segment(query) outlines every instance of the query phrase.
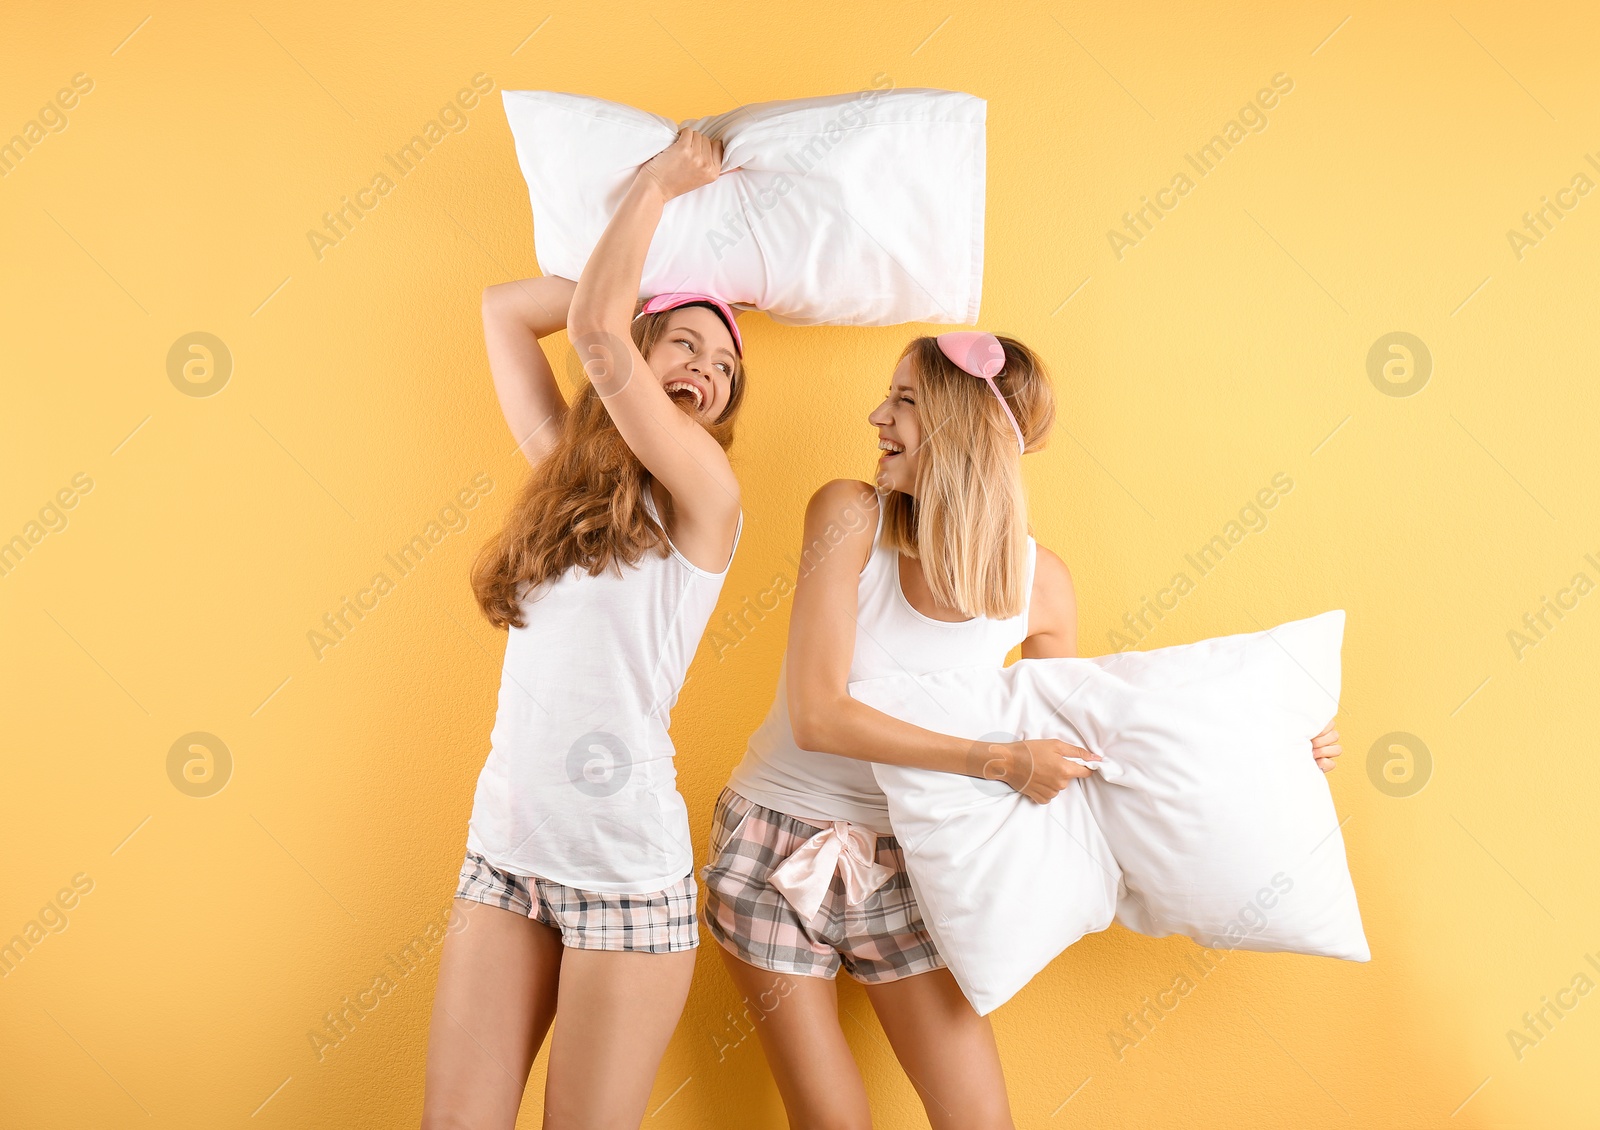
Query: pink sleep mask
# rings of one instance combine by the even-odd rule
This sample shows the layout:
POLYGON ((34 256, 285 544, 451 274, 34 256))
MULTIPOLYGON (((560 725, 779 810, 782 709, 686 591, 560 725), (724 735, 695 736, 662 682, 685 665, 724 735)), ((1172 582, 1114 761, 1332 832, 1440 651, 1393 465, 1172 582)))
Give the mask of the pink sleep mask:
POLYGON ((956 331, 937 335, 935 340, 944 356, 962 370, 985 381, 998 399, 1018 438, 1020 453, 1026 449, 1026 443, 1022 431, 1003 394, 993 379, 1004 369, 1005 355, 1002 345, 993 334, 979 331, 956 331))
POLYGON ((696 304, 709 305, 718 313, 726 325, 734 342, 736 351, 742 359, 742 340, 732 309, 723 301, 713 296, 684 292, 671 292, 653 296, 645 302, 639 316, 656 313, 696 304))

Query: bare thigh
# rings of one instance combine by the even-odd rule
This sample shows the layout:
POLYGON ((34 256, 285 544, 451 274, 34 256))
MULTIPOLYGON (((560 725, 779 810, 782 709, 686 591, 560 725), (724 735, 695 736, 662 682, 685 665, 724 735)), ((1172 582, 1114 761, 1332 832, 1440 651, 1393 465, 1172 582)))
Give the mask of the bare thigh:
POLYGON ((636 1130, 642 1122, 659 1065, 687 998, 695 962, 695 950, 661 954, 567 948, 561 965, 558 1012, 546 1083, 544 1127, 555 1130, 636 1130))
POLYGON ((948 969, 939 969, 889 982, 863 986, 897 1057, 921 1097, 933 1130, 1010 1130, 1013 1126, 999 1055, 989 1021, 975 1012, 960 990, 948 969))
POLYGON ((743 998, 785 1106, 791 1130, 865 1130, 871 1126, 866 1090, 839 1022, 836 982, 818 977, 771 973, 745 962, 718 945, 724 963, 743 998))
POLYGON ((422 1130, 513 1130, 530 1068, 554 1016, 563 959, 559 932, 514 911, 458 897, 453 904, 466 922, 465 928, 449 934, 445 940, 429 1033, 422 1130))

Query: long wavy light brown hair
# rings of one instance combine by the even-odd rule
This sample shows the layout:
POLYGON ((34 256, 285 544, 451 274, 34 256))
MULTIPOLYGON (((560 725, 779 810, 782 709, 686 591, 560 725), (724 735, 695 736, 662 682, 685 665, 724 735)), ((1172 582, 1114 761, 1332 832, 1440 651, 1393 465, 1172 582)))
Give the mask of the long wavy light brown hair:
MULTIPOLYGON (((940 351, 934 336, 912 339, 900 356, 909 357, 917 383, 916 409, 921 433, 914 496, 896 490, 884 498, 884 543, 919 561, 936 603, 973 615, 1003 620, 1020 614, 1026 602, 1027 509, 1015 432, 988 383, 960 369, 940 351)), ((1055 419, 1054 398, 1044 364, 1032 350, 1014 338, 996 335, 1005 352, 1005 364, 995 380, 1023 431, 1026 451, 1042 446, 1055 419)))
MULTIPOLYGON (((671 552, 665 529, 647 513, 644 495, 652 478, 617 430, 601 398, 575 362, 570 368, 579 378, 579 390, 563 421, 557 442, 532 472, 499 533, 482 547, 471 570, 472 587, 483 614, 496 628, 525 627, 521 601, 537 587, 577 566, 596 576, 608 568, 621 576, 622 566, 636 564, 647 551, 665 557, 671 552)), ((745 395, 746 372, 742 359, 735 357, 728 403, 716 421, 704 427, 726 451, 732 445, 734 420, 745 395)), ((635 344, 646 359, 667 331, 671 310, 636 318, 629 330, 635 344)))

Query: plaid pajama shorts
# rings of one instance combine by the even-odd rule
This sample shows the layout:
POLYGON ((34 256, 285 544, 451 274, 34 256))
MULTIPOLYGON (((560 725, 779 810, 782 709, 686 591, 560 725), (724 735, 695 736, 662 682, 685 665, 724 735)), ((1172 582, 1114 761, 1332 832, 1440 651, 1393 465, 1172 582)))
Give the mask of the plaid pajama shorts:
POLYGON ((842 879, 836 873, 817 915, 804 922, 785 896, 769 883, 769 876, 794 850, 824 828, 757 805, 726 788, 720 796, 714 812, 710 863, 700 871, 707 891, 703 920, 714 939, 744 962, 769 971, 834 979, 841 967, 858 982, 881 983, 945 967, 921 918, 906 871, 902 850, 893 836, 877 836, 876 862, 894 870, 893 877, 856 907, 846 904, 842 879))
POLYGON ((665 953, 694 949, 699 943, 696 909, 696 886, 692 872, 661 892, 637 895, 595 893, 571 887, 543 878, 516 875, 494 868, 481 854, 468 849, 459 876, 456 896, 514 911, 560 931, 563 946, 579 949, 665 953))

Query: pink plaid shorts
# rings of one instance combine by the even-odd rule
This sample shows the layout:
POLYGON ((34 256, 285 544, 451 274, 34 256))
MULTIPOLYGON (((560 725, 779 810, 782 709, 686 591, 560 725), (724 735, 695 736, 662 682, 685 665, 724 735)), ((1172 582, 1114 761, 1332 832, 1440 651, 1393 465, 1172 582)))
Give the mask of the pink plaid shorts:
POLYGON ((840 968, 857 981, 877 984, 945 967, 921 918, 906 871, 902 850, 893 836, 877 836, 876 862, 894 870, 892 878, 855 907, 846 903, 842 879, 836 874, 817 914, 807 923, 768 878, 794 851, 823 828, 760 806, 725 788, 715 807, 709 864, 700 871, 707 893, 702 917, 713 938, 741 960, 768 971, 834 979, 840 968))
POLYGON ((692 872, 664 891, 642 895, 608 894, 585 891, 542 878, 511 874, 493 867, 480 853, 468 850, 459 874, 456 897, 489 904, 527 916, 560 932, 563 945, 569 948, 660 953, 686 951, 699 945, 695 904, 697 891, 692 872))

